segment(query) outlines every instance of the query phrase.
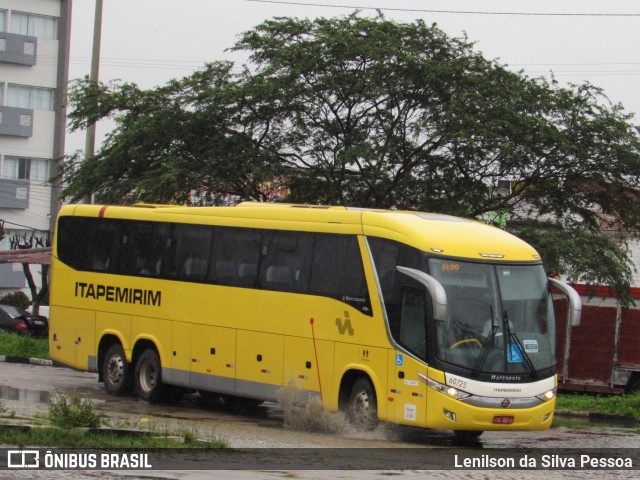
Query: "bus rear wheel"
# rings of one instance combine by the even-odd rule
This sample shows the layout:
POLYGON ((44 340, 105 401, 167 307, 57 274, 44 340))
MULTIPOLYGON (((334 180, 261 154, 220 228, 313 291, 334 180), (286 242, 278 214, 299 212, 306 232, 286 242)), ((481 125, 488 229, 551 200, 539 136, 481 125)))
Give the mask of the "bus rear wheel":
POLYGON ((119 396, 129 392, 131 385, 131 366, 127 361, 123 349, 120 344, 116 343, 109 347, 103 361, 102 370, 102 375, 105 388, 108 393, 119 396))
POLYGON ((373 386, 369 380, 365 378, 360 378, 353 383, 349 399, 347 409, 347 417, 350 423, 359 429, 368 431, 373 429, 377 426, 378 422, 377 401, 375 391, 373 386))
POLYGON ((156 351, 152 349, 146 349, 136 362, 135 373, 136 391, 140 397, 144 400, 152 403, 160 400, 164 392, 164 387, 161 376, 161 366, 159 357, 156 351))

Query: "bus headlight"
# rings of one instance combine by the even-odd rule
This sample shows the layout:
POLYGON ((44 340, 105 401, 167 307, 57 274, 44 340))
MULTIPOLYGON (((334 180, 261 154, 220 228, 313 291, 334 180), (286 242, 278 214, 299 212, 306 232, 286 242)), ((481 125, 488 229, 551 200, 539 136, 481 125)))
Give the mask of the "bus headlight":
POLYGON ((537 396, 535 397, 544 402, 549 401, 554 399, 556 395, 556 388, 554 388, 540 395, 535 395, 537 396))
POLYGON ((466 398, 470 396, 470 394, 461 390, 442 384, 431 379, 424 375, 419 374, 419 378, 431 388, 452 398, 458 399, 462 399, 466 398))

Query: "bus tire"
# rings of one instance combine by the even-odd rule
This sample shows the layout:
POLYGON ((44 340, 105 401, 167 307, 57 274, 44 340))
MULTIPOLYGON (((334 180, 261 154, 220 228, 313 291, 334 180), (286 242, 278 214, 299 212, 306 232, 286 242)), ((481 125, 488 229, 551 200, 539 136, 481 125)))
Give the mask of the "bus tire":
POLYGON ((366 378, 360 377, 353 384, 349 398, 347 408, 347 417, 350 423, 355 427, 361 430, 369 431, 374 429, 378 423, 377 400, 374 388, 370 381, 366 378))
POLYGON ((162 375, 160 359, 157 353, 154 349, 147 349, 140 356, 136 363, 135 370, 135 375, 136 391, 140 398, 151 403, 161 400, 163 394, 165 389, 162 380, 162 375))
POLYGON ((119 396, 129 392, 131 388, 131 365, 127 362, 123 347, 118 343, 114 343, 108 349, 103 361, 102 368, 102 376, 105 389, 109 394, 119 396))

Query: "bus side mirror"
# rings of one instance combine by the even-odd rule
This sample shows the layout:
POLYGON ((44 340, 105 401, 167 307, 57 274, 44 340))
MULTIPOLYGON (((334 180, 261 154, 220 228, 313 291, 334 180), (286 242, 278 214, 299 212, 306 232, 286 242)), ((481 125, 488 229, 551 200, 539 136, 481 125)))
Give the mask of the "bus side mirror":
POLYGON ((582 305, 580 296, 575 289, 566 283, 556 279, 550 278, 548 280, 552 286, 560 290, 569 300, 569 307, 568 318, 570 326, 580 326, 580 321, 582 305))
POLYGON ((445 321, 448 317, 448 310, 446 293, 444 287, 433 277, 422 271, 406 267, 398 266, 396 268, 399 272, 404 274, 417 281, 425 287, 429 293, 432 299, 433 319, 440 321, 445 321))

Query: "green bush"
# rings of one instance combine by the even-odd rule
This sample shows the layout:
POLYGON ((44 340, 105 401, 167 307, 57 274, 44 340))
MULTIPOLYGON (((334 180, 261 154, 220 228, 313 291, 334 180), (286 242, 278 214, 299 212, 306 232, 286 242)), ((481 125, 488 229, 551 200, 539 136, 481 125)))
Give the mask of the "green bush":
POLYGON ((52 398, 49 402, 48 418, 52 425, 61 428, 67 429, 77 427, 99 427, 101 422, 100 416, 95 412, 92 399, 88 397, 83 397, 76 395, 68 396, 56 390, 52 398))
POLYGON ((20 334, 9 332, 0 331, 0 355, 33 358, 50 359, 48 343, 48 338, 35 338, 28 335, 20 334))
POLYGON ((4 304, 22 308, 27 309, 31 303, 29 297, 25 293, 20 291, 17 291, 0 297, 0 304, 4 304))

